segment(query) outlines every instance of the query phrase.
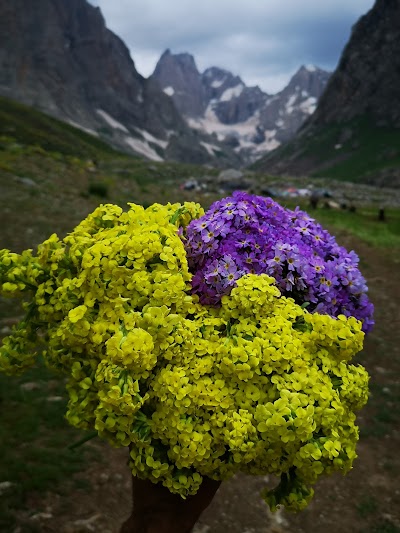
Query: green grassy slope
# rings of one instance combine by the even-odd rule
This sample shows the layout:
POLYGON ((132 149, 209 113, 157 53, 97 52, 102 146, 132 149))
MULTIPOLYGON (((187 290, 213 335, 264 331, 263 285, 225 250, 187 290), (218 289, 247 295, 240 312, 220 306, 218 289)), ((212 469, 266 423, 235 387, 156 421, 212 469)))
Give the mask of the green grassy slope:
POLYGON ((53 118, 34 109, 0 96, 0 133, 3 143, 13 141, 26 146, 33 145, 46 151, 57 152, 67 155, 73 155, 77 157, 95 157, 101 154, 112 154, 117 152, 108 145, 94 136, 87 133, 66 123, 53 118))
POLYGON ((400 130, 392 127, 378 127, 366 116, 362 116, 344 124, 332 124, 308 134, 304 133, 252 165, 254 170, 264 170, 273 169, 278 162, 283 163, 282 168, 284 172, 298 174, 298 173, 350 181, 374 183, 380 181, 377 177, 386 172, 395 170, 400 167, 400 130), (306 169, 300 171, 295 169, 306 169))

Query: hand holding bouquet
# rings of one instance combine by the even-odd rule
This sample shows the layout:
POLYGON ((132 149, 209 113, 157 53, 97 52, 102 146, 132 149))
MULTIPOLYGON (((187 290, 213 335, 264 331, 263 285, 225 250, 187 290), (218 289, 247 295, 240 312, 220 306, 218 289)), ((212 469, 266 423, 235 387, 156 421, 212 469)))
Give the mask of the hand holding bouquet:
POLYGON ((68 374, 68 422, 81 429, 92 429, 115 446, 130 446, 130 466, 135 477, 161 484, 184 498, 197 493, 204 479, 225 480, 239 471, 256 475, 276 474, 282 478, 275 490, 265 490, 264 498, 273 510, 280 503, 293 510, 305 508, 313 493, 312 486, 320 474, 351 469, 358 435, 354 413, 365 404, 368 394, 368 376, 364 368, 350 361, 362 348, 364 333, 372 326, 372 306, 367 299, 365 283, 357 267, 357 257, 337 245, 332 237, 303 212, 286 210, 271 200, 240 193, 213 205, 206 215, 197 203, 154 205, 146 209, 131 203, 128 212, 114 205, 100 206, 62 241, 55 234, 39 246, 35 256, 30 250, 18 255, 4 249, 0 254, 0 286, 3 294, 13 296, 27 294, 25 318, 4 341, 0 353, 0 370, 11 375, 33 366, 37 347, 50 367, 68 374))

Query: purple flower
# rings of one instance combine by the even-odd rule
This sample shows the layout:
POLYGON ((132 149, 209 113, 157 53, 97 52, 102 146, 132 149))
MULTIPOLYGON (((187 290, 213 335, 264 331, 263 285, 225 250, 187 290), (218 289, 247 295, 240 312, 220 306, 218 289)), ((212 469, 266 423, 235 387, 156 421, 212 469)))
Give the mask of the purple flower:
POLYGON ((358 257, 353 251, 349 252, 337 244, 334 238, 306 213, 297 208, 293 211, 282 207, 271 199, 236 191, 233 196, 214 203, 202 218, 190 222, 184 242, 190 270, 193 274, 192 289, 199 297, 203 304, 218 305, 223 295, 228 294, 240 277, 249 272, 258 274, 266 273, 274 277, 282 294, 292 296, 299 305, 308 302, 310 311, 327 313, 333 316, 341 314, 355 317, 363 321, 363 330, 367 333, 373 326, 373 304, 368 300, 366 283, 358 268, 358 257))

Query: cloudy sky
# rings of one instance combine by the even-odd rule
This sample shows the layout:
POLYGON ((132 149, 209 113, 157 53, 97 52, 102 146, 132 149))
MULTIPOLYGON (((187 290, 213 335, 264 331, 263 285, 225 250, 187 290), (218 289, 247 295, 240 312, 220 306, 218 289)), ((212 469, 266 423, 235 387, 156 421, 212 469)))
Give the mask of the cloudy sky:
POLYGON ((282 89, 297 69, 303 64, 311 64, 333 71, 340 57, 341 52, 349 37, 352 25, 373 6, 374 0, 89 0, 91 4, 99 6, 105 18, 107 27, 123 39, 129 48, 137 69, 143 76, 148 77, 153 71, 156 63, 163 51, 168 48, 174 53, 190 52, 194 56, 200 72, 211 66, 224 68, 241 77, 247 85, 258 85, 265 91, 272 94, 282 89))

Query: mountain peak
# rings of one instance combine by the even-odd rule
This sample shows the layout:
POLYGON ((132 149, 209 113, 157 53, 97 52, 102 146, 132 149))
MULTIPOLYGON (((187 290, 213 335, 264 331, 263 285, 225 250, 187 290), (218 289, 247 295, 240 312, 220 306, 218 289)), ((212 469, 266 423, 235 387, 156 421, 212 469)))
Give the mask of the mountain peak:
POLYGON ((314 73, 317 71, 322 70, 318 67, 312 64, 308 64, 306 65, 302 65, 299 70, 303 70, 309 73, 314 73))
POLYGON ((154 74, 162 69, 166 64, 169 69, 173 64, 177 68, 186 70, 190 70, 195 72, 199 74, 193 55, 186 52, 175 54, 174 55, 168 47, 161 56, 155 68, 154 74))
POLYGON ((285 93, 301 92, 305 95, 319 99, 321 96, 325 88, 331 73, 328 72, 318 67, 310 65, 302 65, 292 77, 287 86, 283 91, 285 93))
POLYGON ((203 72, 203 78, 221 78, 225 76, 232 76, 231 72, 225 69, 219 67, 213 66, 208 68, 203 72))
POLYGON ((322 73, 325 74, 330 74, 329 72, 315 65, 309 64, 305 65, 301 65, 301 66, 295 73, 292 77, 292 78, 297 76, 298 75, 316 76, 322 73))
POLYGON ((204 112, 203 101, 203 89, 201 85, 201 76, 198 70, 193 56, 187 52, 176 54, 172 54, 168 48, 160 58, 150 79, 155 80, 166 94, 172 98, 178 110, 184 115, 200 115, 204 112))
POLYGON ((202 82, 206 89, 210 94, 210 98, 219 98, 223 92, 229 89, 241 86, 245 87, 242 79, 238 76, 233 74, 228 70, 218 67, 210 67, 205 70, 202 75, 202 82))

